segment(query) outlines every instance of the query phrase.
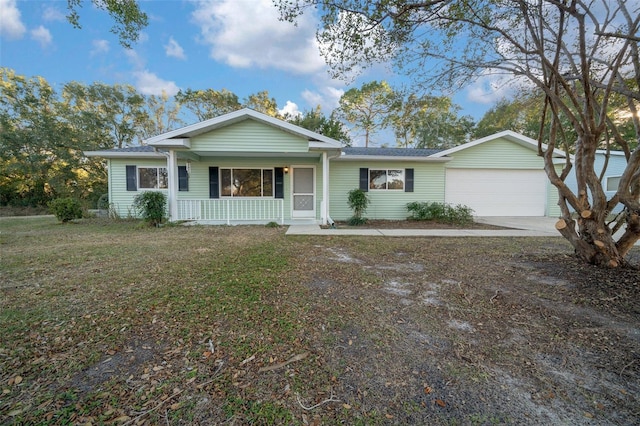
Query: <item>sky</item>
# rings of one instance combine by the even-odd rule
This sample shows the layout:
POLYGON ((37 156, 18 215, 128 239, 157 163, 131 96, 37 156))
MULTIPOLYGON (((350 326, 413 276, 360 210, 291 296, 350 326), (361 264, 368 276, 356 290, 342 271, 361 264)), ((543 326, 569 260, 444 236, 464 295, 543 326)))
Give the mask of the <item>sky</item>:
MULTIPOLYGON (((242 100, 251 94, 266 90, 277 102, 281 112, 297 113, 310 110, 319 105, 327 116, 337 106, 340 96, 347 90, 373 80, 387 80, 393 87, 408 83, 405 77, 393 74, 386 65, 375 66, 350 84, 329 78, 328 68, 320 54, 315 36, 318 20, 312 13, 304 14, 296 25, 278 20, 278 13, 271 0, 204 0, 200 1, 162 0, 139 1, 141 8, 149 16, 149 23, 131 49, 123 49, 115 35, 110 32, 113 22, 107 13, 96 8, 87 0, 79 10, 81 29, 76 29, 66 20, 67 0, 40 1, 0 0, 0 65, 27 77, 42 76, 57 90, 70 80, 88 84, 95 82, 133 85, 140 93, 158 95, 164 92, 173 96, 181 89, 226 89, 236 94, 242 100)), ((461 115, 470 115, 477 120, 503 95, 488 80, 478 82, 456 94, 452 100, 462 107, 461 115)))

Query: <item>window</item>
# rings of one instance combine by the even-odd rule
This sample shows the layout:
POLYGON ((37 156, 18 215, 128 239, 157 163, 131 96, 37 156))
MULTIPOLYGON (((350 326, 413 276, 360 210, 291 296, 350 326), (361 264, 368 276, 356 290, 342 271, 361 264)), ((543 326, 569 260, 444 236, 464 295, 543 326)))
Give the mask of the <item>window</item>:
POLYGON ((606 191, 613 191, 613 192, 617 191, 620 182, 621 176, 617 176, 615 177, 607 177, 606 186, 606 191))
POLYGON ((274 197, 274 173, 273 169, 244 169, 240 168, 228 169, 224 168, 220 170, 221 179, 220 186, 221 191, 220 195, 224 197, 274 197))
POLYGON ((168 189, 168 176, 167 169, 163 167, 138 167, 138 189, 168 189))
POLYGON ((375 169, 369 169, 369 189, 374 190, 404 190, 404 170, 396 169, 381 170, 375 169))

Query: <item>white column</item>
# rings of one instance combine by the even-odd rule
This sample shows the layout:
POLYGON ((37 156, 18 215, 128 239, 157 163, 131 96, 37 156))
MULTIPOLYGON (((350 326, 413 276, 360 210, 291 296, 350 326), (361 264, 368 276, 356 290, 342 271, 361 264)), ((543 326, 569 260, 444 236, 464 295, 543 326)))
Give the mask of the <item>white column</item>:
POLYGON ((177 158, 175 150, 171 149, 170 148, 167 160, 168 182, 168 196, 169 218, 170 221, 174 221, 178 219, 177 197, 178 189, 178 175, 177 158))
POLYGON ((322 225, 325 226, 328 224, 329 210, 329 164, 327 152, 324 150, 322 155, 323 161, 323 199, 321 217, 322 215, 322 225))

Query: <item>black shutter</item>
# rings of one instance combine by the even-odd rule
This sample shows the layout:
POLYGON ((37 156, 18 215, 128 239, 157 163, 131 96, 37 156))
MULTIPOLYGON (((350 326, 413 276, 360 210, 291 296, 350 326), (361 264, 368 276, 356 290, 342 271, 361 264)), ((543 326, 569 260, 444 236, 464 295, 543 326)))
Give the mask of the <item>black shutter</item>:
POLYGON ((126 165, 126 185, 127 191, 137 191, 137 187, 136 166, 134 165, 126 165))
POLYGON ((178 166, 178 190, 181 191, 189 191, 189 177, 186 166, 178 166))
POLYGON ((274 168, 274 179, 275 199, 284 199, 284 168, 274 168))
POLYGON ((219 183, 219 167, 209 167, 209 186, 210 198, 220 198, 219 183))
POLYGON ((360 172, 359 187, 362 191, 367 192, 368 192, 369 186, 369 177, 368 168, 360 168, 360 172))
POLYGON ((414 192, 414 169, 412 168, 407 168, 409 169, 405 169, 405 192, 414 192))

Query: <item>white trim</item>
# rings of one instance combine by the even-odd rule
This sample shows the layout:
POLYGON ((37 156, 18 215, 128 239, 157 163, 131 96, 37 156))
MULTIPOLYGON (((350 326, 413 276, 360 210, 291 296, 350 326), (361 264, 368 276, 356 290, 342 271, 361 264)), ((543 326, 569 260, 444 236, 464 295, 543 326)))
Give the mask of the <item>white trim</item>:
POLYGON ((162 153, 158 152, 148 152, 120 151, 116 152, 108 151, 84 151, 83 154, 88 157, 116 158, 151 158, 156 159, 165 157, 162 153))
MULTIPOLYGON (((502 138, 518 144, 527 148, 537 151, 538 149, 538 142, 535 140, 528 137, 512 131, 507 130, 483 138, 460 145, 441 152, 436 153, 431 156, 433 158, 438 158, 451 155, 459 151, 502 138)), ((566 153, 557 148, 554 151, 554 156, 565 158, 566 153)), ((541 144, 544 152, 547 148, 547 144, 541 144)))
POLYGON ((279 167, 274 165, 270 167, 240 166, 224 167, 226 166, 218 166, 219 192, 219 199, 234 199, 238 198, 245 199, 275 199, 275 169, 279 167), (272 195, 270 196, 260 195, 262 196, 244 196, 222 195, 222 170, 232 170, 232 175, 234 170, 240 170, 238 169, 253 170, 261 170, 261 192, 264 193, 264 171, 269 169, 272 173, 272 195))
POLYGON ((177 196, 178 192, 178 168, 176 150, 170 149, 167 158, 168 186, 168 194, 167 199, 169 210, 169 221, 177 220, 178 216, 177 196))
POLYGON ((189 138, 225 126, 248 119, 252 119, 275 127, 287 132, 306 138, 314 147, 321 148, 341 148, 341 143, 333 139, 292 124, 258 112, 250 109, 247 108, 236 111, 191 125, 155 136, 144 141, 145 144, 152 146, 166 144, 168 140, 173 140, 177 138, 189 138))
MULTIPOLYGON (((625 156, 625 155, 624 151, 612 150, 608 152, 610 153, 609 154, 613 156, 625 156)), ((605 150, 596 150, 596 154, 600 154, 605 155, 607 154, 607 151, 605 150)))
POLYGON ((167 168, 167 164, 163 165, 136 165, 136 181, 137 191, 164 191, 169 189, 170 182, 169 173, 169 169, 167 168), (163 168, 167 170, 167 188, 143 188, 139 185, 141 181, 139 173, 140 169, 154 169, 154 168, 159 170, 156 173, 156 178, 159 186, 160 182, 159 169, 163 168))
POLYGON ((316 219, 316 205, 317 201, 316 174, 316 165, 291 165, 289 173, 290 177, 291 218, 291 220, 298 219, 316 219), (312 180, 313 190, 311 194, 313 197, 313 202, 312 204, 313 210, 295 210, 294 189, 295 168, 304 169, 312 168, 312 180), (296 216, 295 212, 302 212, 297 215, 296 216), (309 214, 303 214, 307 212, 309 214))
POLYGON ((171 139, 164 139, 154 143, 153 146, 161 148, 190 148, 191 146, 189 138, 175 138, 171 139))
POLYGON ((321 208, 321 223, 326 226, 328 222, 329 212, 329 178, 328 180, 329 172, 329 161, 328 156, 326 150, 322 155, 323 177, 323 185, 322 190, 323 196, 321 208))

